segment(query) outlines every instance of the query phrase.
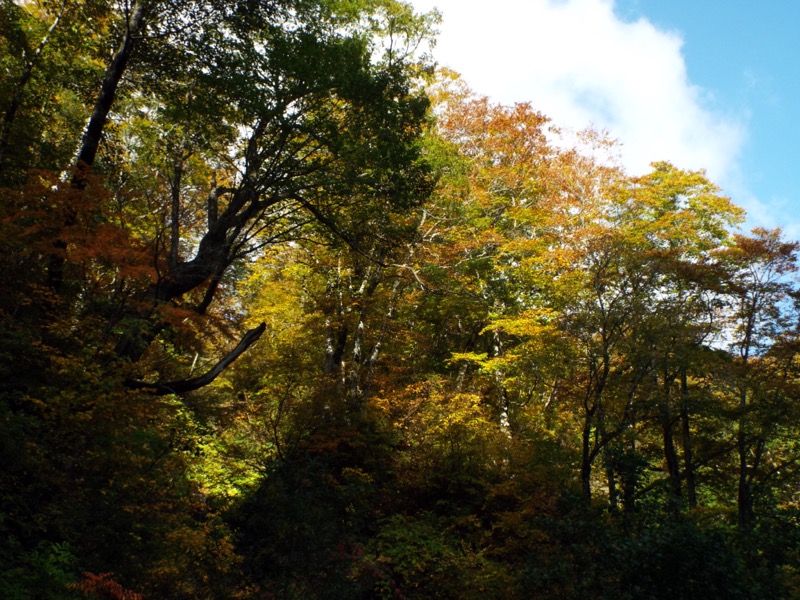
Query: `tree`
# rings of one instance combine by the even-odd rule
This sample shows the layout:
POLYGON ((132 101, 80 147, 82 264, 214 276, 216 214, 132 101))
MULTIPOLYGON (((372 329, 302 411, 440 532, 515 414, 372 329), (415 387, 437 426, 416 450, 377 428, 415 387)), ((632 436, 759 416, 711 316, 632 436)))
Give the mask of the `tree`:
MULTIPOLYGON (((774 372, 769 350, 789 332, 791 302, 797 298, 797 290, 787 277, 796 272, 798 242, 783 242, 780 230, 754 229, 752 237, 735 235, 735 243, 724 256, 731 271, 728 292, 731 304, 730 349, 734 353, 734 376, 731 383, 737 399, 737 422, 736 445, 738 457, 738 523, 742 530, 751 529, 754 521, 754 495, 759 472, 763 463, 770 455, 769 447, 774 426, 788 406, 781 399, 781 386, 776 387, 772 378, 777 375, 780 382, 780 371, 774 372)), ((780 458, 777 465, 773 464, 770 470, 776 473, 782 469, 780 458)), ((788 465, 795 461, 793 457, 788 460, 788 465)))
MULTIPOLYGON (((255 262, 272 248, 322 243, 359 257, 359 267, 380 270, 415 229, 407 213, 426 199, 434 180, 419 143, 426 125, 428 102, 418 86, 425 65, 407 49, 428 33, 428 21, 401 3, 300 2, 210 3, 142 1, 134 5, 97 3, 103 25, 81 45, 57 35, 70 16, 80 32, 92 27, 68 6, 36 63, 16 62, 31 72, 8 134, 8 149, 30 133, 32 150, 5 156, 15 169, 0 189, 4 281, 0 298, 3 446, 23 440, 0 469, 0 494, 4 498, 2 576, 27 562, 37 548, 71 548, 74 568, 107 574, 126 588, 157 597, 209 597, 225 587, 239 563, 226 528, 195 472, 209 432, 236 411, 202 409, 203 402, 175 397, 208 386, 267 330, 257 322, 236 342, 249 310, 233 292, 255 262), (46 127, 30 128, 37 104, 50 107, 39 93, 46 69, 85 92, 74 109, 69 148, 42 165, 32 158, 49 133, 46 127), (84 74, 62 68, 56 58, 69 49, 76 63, 93 62, 84 74), (97 56, 110 57, 103 68, 95 69, 97 56), (88 123, 81 139, 80 121, 88 123)), ((53 23, 53 12, 26 13, 39 31, 53 23)), ((1 100, 14 100, 15 72, 1 100)))
MULTIPOLYGON (((88 183, 83 171, 94 165, 103 132, 114 147, 113 132, 107 130, 108 118, 115 106, 123 122, 134 124, 137 111, 153 115, 158 131, 178 130, 163 137, 168 143, 122 159, 122 165, 104 167, 123 175, 125 171, 157 169, 166 184, 147 191, 160 196, 167 223, 154 223, 154 230, 136 232, 142 243, 149 245, 156 270, 148 289, 130 292, 136 303, 113 317, 112 329, 125 322, 114 353, 135 363, 167 324, 159 312, 169 305, 205 313, 230 266, 267 245, 287 241, 313 222, 332 231, 352 245, 356 245, 355 232, 370 219, 380 218, 380 228, 390 236, 391 216, 426 197, 430 176, 416 144, 428 105, 423 95, 411 89, 412 58, 397 51, 397 39, 425 36, 426 20, 412 17, 409 8, 389 3, 370 6, 376 20, 364 23, 365 9, 339 14, 325 4, 303 6, 301 11, 266 4, 245 17, 237 4, 197 13, 180 30, 175 27, 180 14, 191 14, 194 5, 170 5, 171 17, 165 17, 161 3, 139 2, 122 16, 122 33, 116 53, 107 68, 76 159, 78 170, 69 185, 83 193, 88 183), (139 97, 116 98, 126 72, 133 78, 159 58, 170 64, 176 55, 189 60, 167 81, 144 82, 139 97), (390 24, 393 45, 383 58, 372 60, 379 48, 368 40, 381 38, 381 17, 390 24), (186 220, 186 215, 204 210, 207 218, 186 220)), ((76 207, 64 206, 64 231, 57 236, 47 271, 47 284, 60 293, 69 246, 69 232, 81 217, 76 207)), ((142 147, 150 133, 126 126, 122 141, 131 151, 142 147)), ((133 202, 128 210, 141 210, 133 202)))
POLYGON ((0 111, 3 115, 0 127, 0 184, 7 185, 21 181, 27 168, 62 170, 70 161, 83 123, 83 111, 94 89, 86 82, 102 71, 102 41, 113 25, 113 10, 109 3, 99 0, 84 2, 5 2, 0 9, 0 45, 3 49, 3 78, 0 84, 0 111))
POLYGON ((721 306, 719 295, 724 275, 715 254, 729 243, 728 228, 740 220, 740 212, 702 173, 681 171, 666 163, 657 163, 650 174, 634 180, 632 194, 636 207, 632 210, 641 241, 637 248, 644 260, 636 270, 653 274, 647 292, 651 297, 646 306, 647 317, 641 324, 641 350, 648 358, 654 382, 654 408, 662 431, 664 458, 668 477, 670 505, 675 509, 682 504, 682 487, 685 479, 688 504, 693 507, 697 503, 692 452, 688 379, 696 361, 702 356, 701 348, 715 342, 723 325, 715 314, 721 306), (678 438, 683 448, 683 469, 676 448, 678 438))

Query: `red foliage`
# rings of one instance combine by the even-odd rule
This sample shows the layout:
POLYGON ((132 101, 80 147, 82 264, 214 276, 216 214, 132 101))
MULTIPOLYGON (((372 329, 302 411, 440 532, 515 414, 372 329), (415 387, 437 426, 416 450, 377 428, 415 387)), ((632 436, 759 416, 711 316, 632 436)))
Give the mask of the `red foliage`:
POLYGON ((97 575, 90 572, 83 572, 84 579, 80 583, 72 584, 70 587, 84 593, 87 597, 114 600, 143 600, 143 595, 124 588, 123 586, 114 580, 112 573, 101 573, 97 575))

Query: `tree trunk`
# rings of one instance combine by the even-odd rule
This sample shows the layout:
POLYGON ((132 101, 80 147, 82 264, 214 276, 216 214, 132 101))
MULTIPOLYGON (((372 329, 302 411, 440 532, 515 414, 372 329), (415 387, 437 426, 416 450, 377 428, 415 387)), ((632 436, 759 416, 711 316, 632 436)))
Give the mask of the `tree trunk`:
MULTIPOLYGON (((73 188, 82 190, 86 187, 88 170, 94 163, 101 139, 102 133, 108 119, 121 80, 145 23, 145 1, 141 0, 134 5, 132 14, 127 23, 123 38, 111 62, 106 70, 99 93, 81 143, 75 162, 76 169, 70 182, 73 188)), ((57 239, 53 242, 54 252, 48 264, 47 281, 49 287, 55 291, 60 291, 63 283, 64 267, 66 257, 67 243, 62 239, 57 239)), ((74 226, 77 216, 74 209, 67 207, 64 217, 64 228, 74 226)))
POLYGON ((607 449, 605 453, 605 467, 608 491, 609 511, 613 514, 617 514, 619 510, 619 492, 616 481, 617 474, 612 453, 607 449))
POLYGON ((738 524, 740 531, 744 532, 751 531, 754 519, 754 511, 751 485, 748 479, 747 473, 746 454, 740 453, 739 479, 738 486, 737 502, 738 512, 738 524))
POLYGON ((674 442, 672 413, 666 401, 662 401, 660 409, 660 418, 662 429, 663 446, 665 459, 668 473, 669 487, 669 497, 668 504, 671 511, 678 511, 682 502, 681 475, 677 453, 674 442))
POLYGON ((684 369, 681 374, 681 405, 680 414, 682 426, 682 439, 684 462, 684 476, 686 483, 688 507, 694 509, 697 505, 697 497, 692 444, 689 412, 687 403, 688 399, 688 383, 686 370, 684 369))
POLYGON ((584 425, 582 437, 582 452, 581 475, 581 484, 582 498, 584 503, 587 507, 591 505, 591 476, 592 466, 591 443, 591 415, 587 415, 584 425))
POLYGON ((94 164, 102 133, 113 105, 118 87, 145 24, 145 0, 140 0, 134 6, 131 16, 126 25, 125 33, 117 51, 107 69, 91 116, 83 137, 82 143, 76 159, 76 164, 90 166, 94 164))
POLYGON ((171 198, 170 219, 170 242, 168 258, 168 262, 170 269, 175 269, 180 261, 180 221, 181 205, 180 198, 181 186, 184 170, 184 160, 182 155, 176 158, 173 167, 172 179, 170 181, 170 194, 171 198))
MULTIPOLYGON (((739 406, 740 411, 737 435, 737 446, 739 461, 737 504, 738 512, 738 524, 740 531, 750 531, 754 520, 754 514, 750 471, 753 467, 748 465, 749 445, 747 437, 747 389, 743 387, 740 391, 739 406)), ((744 355, 746 367, 748 357, 744 355)))
POLYGON ((19 79, 12 99, 5 113, 2 126, 0 129, 0 173, 3 169, 3 165, 8 147, 12 126, 18 110, 22 103, 25 88, 31 78, 35 66, 41 56, 50 37, 58 26, 64 13, 67 4, 67 0, 64 0, 54 21, 40 42, 36 50, 27 62, 19 79))

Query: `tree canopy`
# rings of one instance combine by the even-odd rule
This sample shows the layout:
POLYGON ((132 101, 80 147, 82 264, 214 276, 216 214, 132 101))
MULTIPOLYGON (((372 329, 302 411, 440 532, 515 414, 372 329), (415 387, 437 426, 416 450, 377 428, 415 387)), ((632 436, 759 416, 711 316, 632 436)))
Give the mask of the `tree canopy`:
POLYGON ((704 173, 657 161, 645 175, 631 176, 614 160, 615 141, 598 131, 564 132, 530 104, 499 105, 472 92, 456 74, 436 69, 429 53, 438 16, 417 14, 400 0, 245 0, 233 2, 61 0, 15 0, 0 4, 0 445, 0 596, 7 598, 697 598, 790 598, 800 594, 800 513, 798 245, 776 230, 741 231, 744 214, 704 173))

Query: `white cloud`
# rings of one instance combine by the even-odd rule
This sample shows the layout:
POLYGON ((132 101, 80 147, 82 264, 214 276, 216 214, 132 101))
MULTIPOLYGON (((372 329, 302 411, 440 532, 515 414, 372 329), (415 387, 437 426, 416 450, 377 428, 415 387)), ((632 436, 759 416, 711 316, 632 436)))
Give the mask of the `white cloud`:
POLYGON ((443 13, 442 33, 434 53, 440 63, 460 72, 474 90, 506 104, 526 100, 561 126, 580 130, 589 125, 606 130, 622 142, 621 161, 632 174, 644 173, 652 161, 669 160, 681 168, 706 169, 711 179, 725 187, 740 179, 736 162, 746 134, 742 123, 709 110, 707 92, 689 82, 682 52, 682 39, 677 33, 660 30, 646 20, 625 23, 614 14, 614 0, 412 0, 419 11, 437 6, 443 13))

